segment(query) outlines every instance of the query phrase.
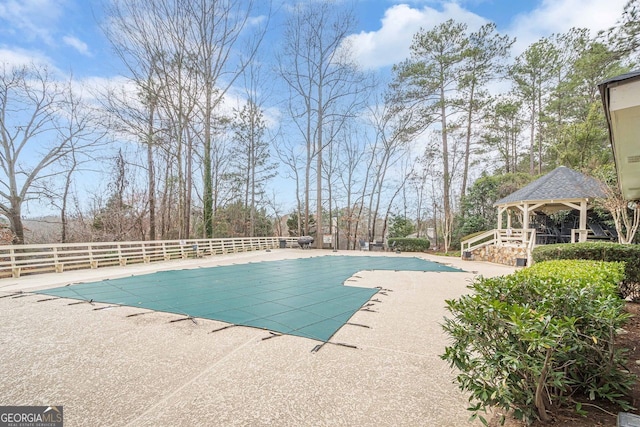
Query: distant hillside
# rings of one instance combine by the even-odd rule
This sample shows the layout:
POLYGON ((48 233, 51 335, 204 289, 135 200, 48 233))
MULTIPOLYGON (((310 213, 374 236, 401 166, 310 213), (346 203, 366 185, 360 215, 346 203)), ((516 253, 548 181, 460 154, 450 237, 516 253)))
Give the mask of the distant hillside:
POLYGON ((61 229, 60 217, 54 216, 44 216, 25 219, 23 222, 25 229, 25 243, 30 244, 52 243, 56 243, 60 241, 61 229))

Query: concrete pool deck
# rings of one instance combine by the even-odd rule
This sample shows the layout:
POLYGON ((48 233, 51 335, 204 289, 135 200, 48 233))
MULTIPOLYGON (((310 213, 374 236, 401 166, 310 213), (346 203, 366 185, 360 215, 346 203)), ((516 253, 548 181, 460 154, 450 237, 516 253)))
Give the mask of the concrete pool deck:
MULTIPOLYGON (((439 324, 445 315, 444 300, 459 297, 476 274, 491 276, 513 273, 514 267, 418 254, 365 253, 372 256, 417 257, 458 267, 465 273, 366 271, 357 273, 348 281, 351 286, 380 287, 389 290, 374 296, 369 311, 358 311, 318 352, 311 352, 319 342, 305 338, 283 335, 274 337, 269 331, 243 327, 222 328, 228 324, 200 319, 172 322, 185 317, 131 307, 110 307, 106 304, 92 304, 63 299, 50 300, 31 291, 70 284, 165 270, 330 255, 329 251, 279 249, 190 260, 27 276, 17 279, 0 279, 0 322, 0 360, 3 378, 0 384, 0 405, 64 405, 65 426, 87 425, 150 426, 166 425, 257 426, 446 426, 481 425, 468 423, 467 399, 452 382, 456 374, 439 358, 448 342, 439 324), (27 294, 5 297, 21 290, 27 294)), ((358 251, 340 251, 338 255, 363 255, 358 251)))

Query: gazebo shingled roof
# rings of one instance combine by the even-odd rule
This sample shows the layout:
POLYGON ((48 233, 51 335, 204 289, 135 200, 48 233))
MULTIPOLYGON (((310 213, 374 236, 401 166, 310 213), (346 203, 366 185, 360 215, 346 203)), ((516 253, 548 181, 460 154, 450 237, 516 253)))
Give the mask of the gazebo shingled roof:
POLYGON ((587 211, 594 199, 607 197, 601 185, 598 180, 563 166, 561 166, 504 198, 497 201, 494 206, 498 207, 498 229, 502 229, 502 215, 507 212, 507 228, 511 228, 511 217, 509 213, 514 208, 523 213, 523 229, 529 229, 529 216, 537 211, 553 212, 564 209, 577 209, 580 213, 580 221, 579 228, 574 230, 580 234, 579 241, 585 241, 587 237, 587 211))
POLYGON ((586 198, 590 199, 606 197, 600 182, 593 178, 563 166, 561 166, 513 193, 497 201, 493 206, 498 206, 528 201, 532 202, 549 201, 555 201, 567 199, 573 200, 586 198))

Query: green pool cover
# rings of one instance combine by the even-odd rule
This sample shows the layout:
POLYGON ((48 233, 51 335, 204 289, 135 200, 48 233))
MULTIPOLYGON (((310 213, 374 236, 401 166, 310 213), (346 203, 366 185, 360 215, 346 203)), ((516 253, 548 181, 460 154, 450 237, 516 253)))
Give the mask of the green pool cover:
POLYGON ((359 271, 368 270, 391 270, 459 272, 460 270, 417 258, 353 256, 322 256, 302 259, 271 261, 225 266, 157 272, 151 274, 79 284, 40 291, 37 293, 66 298, 130 306, 221 321, 237 325, 261 328, 281 333, 305 337, 325 342, 357 312, 379 289, 345 286, 345 281, 359 271))

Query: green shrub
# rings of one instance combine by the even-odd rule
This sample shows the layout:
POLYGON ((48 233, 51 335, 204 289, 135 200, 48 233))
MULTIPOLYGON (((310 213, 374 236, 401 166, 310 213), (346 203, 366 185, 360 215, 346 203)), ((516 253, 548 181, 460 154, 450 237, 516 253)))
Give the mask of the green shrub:
POLYGON ((630 316, 623 310, 625 302, 616 295, 617 283, 624 276, 622 264, 581 261, 554 261, 541 263, 508 276, 478 279, 469 287, 473 292, 456 300, 446 301, 451 317, 444 320, 443 328, 453 341, 441 357, 462 372, 456 377, 459 387, 470 394, 472 417, 486 421, 480 414, 491 406, 512 412, 516 418, 530 422, 535 419, 549 420, 549 411, 556 407, 574 404, 580 413, 580 400, 606 399, 628 409, 629 405, 623 398, 634 382, 631 374, 618 368, 624 364, 624 351, 614 347, 615 332, 630 316))
POLYGON ((427 250, 430 246, 430 242, 428 239, 420 238, 389 238, 387 243, 389 248, 395 250, 406 252, 422 252, 427 250))
POLYGON ((617 284, 623 280, 625 276, 624 272, 625 262, 609 262, 585 260, 554 260, 556 261, 539 262, 527 269, 521 270, 521 276, 534 276, 540 279, 561 279, 571 285, 584 287, 591 286, 596 286, 601 287, 603 292, 610 293, 615 293, 617 288, 617 284))
POLYGON ((582 242, 584 243, 567 244, 545 245, 537 246, 533 251, 532 255, 534 262, 565 259, 574 259, 591 260, 615 262, 625 262, 625 276, 620 287, 620 291, 623 297, 631 297, 637 300, 640 296, 638 286, 640 283, 640 245, 630 244, 621 244, 606 242, 582 242))

